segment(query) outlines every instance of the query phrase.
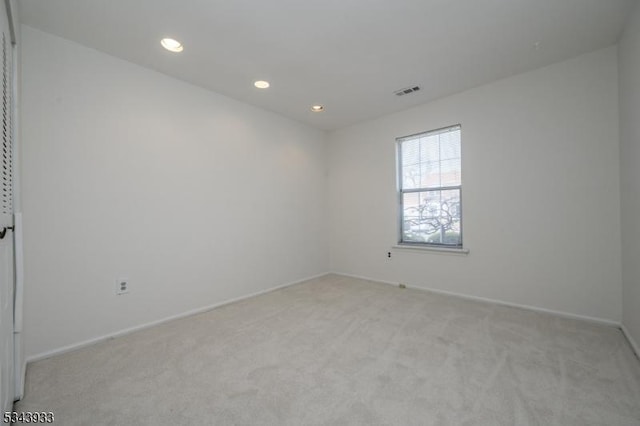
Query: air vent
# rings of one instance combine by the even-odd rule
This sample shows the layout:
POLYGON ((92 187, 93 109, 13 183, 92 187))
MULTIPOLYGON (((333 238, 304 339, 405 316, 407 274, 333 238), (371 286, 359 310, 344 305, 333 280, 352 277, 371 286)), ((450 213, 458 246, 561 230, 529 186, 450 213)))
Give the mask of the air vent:
POLYGON ((418 86, 414 86, 412 87, 408 87, 394 91, 394 94, 397 96, 403 96, 420 90, 420 87, 418 86))

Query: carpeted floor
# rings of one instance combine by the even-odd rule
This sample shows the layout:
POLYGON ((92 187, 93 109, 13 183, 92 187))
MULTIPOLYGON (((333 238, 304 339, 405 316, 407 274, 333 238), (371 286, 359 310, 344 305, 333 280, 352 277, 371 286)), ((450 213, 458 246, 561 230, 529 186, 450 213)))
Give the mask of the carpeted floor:
POLYGON ((640 425, 640 364, 619 329, 534 312, 332 275, 172 322, 28 365, 26 398, 17 404, 15 411, 53 411, 58 425, 505 425, 640 425))

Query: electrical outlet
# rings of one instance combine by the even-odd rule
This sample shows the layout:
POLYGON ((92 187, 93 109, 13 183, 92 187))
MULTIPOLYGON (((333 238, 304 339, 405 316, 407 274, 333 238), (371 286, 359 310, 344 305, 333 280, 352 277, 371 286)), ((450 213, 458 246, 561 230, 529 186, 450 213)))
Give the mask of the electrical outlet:
POLYGON ((118 278, 116 281, 116 294, 119 295, 126 294, 130 292, 130 282, 128 278, 118 278))

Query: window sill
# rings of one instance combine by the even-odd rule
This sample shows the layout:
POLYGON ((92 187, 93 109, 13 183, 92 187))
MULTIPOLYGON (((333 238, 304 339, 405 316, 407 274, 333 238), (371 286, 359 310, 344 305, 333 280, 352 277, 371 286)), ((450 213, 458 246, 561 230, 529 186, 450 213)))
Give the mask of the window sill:
POLYGON ((463 248, 452 248, 432 246, 420 245, 399 244, 391 247, 394 249, 424 251, 446 254, 465 255, 469 254, 470 250, 463 248))

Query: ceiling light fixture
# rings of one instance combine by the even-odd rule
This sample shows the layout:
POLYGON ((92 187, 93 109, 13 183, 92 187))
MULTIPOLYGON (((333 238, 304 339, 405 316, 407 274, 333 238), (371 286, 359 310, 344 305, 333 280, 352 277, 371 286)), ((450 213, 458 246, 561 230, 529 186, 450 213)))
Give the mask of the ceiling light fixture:
POLYGON ((311 107, 311 111, 316 112, 320 112, 324 111, 324 106, 320 105, 314 105, 311 107))
POLYGON ((163 38, 161 41, 161 45, 166 49, 172 52, 178 53, 183 51, 183 46, 181 43, 174 39, 168 38, 163 38))
POLYGON ((270 87, 270 83, 266 81, 260 80, 254 82, 254 86, 257 88, 261 89, 265 89, 270 87))

